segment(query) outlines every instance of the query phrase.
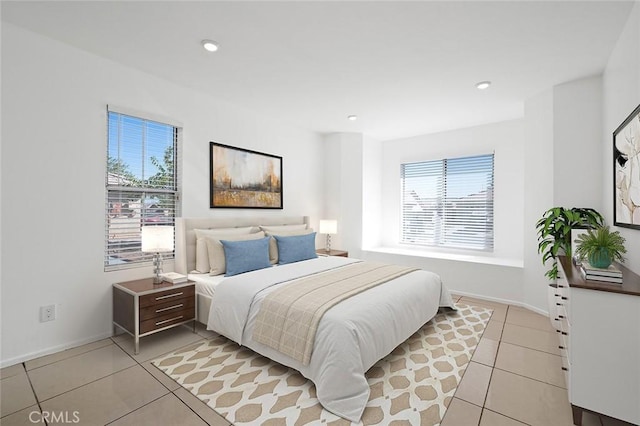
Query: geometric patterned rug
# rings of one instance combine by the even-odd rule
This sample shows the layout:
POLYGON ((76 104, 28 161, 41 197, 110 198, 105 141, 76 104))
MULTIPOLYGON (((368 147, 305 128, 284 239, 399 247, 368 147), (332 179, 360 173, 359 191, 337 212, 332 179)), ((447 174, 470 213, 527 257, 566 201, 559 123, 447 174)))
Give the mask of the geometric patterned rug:
POLYGON ((221 336, 183 348, 154 360, 153 364, 234 425, 262 425, 266 426, 305 425, 439 425, 492 313, 489 309, 456 304, 458 310, 441 309, 435 317, 387 356, 375 364, 366 374, 371 391, 369 400, 360 423, 352 423, 325 410, 316 399, 315 386, 298 372, 268 359, 221 336))

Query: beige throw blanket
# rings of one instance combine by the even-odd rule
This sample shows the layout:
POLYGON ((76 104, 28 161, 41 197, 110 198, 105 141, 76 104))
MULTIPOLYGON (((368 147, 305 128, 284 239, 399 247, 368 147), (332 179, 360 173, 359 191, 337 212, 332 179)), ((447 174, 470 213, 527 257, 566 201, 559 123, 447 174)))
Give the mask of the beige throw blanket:
POLYGON ((295 280, 270 293, 263 301, 258 314, 253 334, 253 339, 301 362, 305 365, 309 364, 314 344, 315 336, 320 320, 326 311, 338 303, 365 290, 417 270, 414 268, 369 262, 359 262, 328 271, 295 280))

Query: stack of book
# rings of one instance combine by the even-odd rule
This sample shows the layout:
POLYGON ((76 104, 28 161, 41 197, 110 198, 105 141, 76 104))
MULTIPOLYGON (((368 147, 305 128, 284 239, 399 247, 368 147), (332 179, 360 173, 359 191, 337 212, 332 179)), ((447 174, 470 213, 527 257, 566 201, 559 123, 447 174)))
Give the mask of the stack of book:
POLYGON ((612 264, 607 268, 599 268, 593 267, 588 261, 583 261, 580 269, 582 273, 583 278, 590 281, 599 281, 613 283, 617 283, 622 284, 623 281, 622 276, 622 271, 612 264))
POLYGON ((164 273, 160 274, 160 276, 163 280, 164 281, 169 282, 175 284, 187 282, 187 276, 173 272, 166 272, 168 273, 164 273))

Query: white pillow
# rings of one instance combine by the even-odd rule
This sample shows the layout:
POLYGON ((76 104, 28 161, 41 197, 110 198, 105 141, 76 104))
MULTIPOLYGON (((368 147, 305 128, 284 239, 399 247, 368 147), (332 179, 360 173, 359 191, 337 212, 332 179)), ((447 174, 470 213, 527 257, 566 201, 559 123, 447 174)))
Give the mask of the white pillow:
POLYGON ((240 228, 224 228, 202 229, 194 229, 196 237, 196 271, 202 273, 207 273, 210 269, 207 246, 204 237, 211 237, 215 238, 221 236, 245 235, 250 233, 255 228, 251 227, 242 227, 240 228))
POLYGON ((207 247, 210 269, 209 271, 210 275, 218 275, 226 273, 226 264, 223 245, 220 240, 236 241, 253 240, 260 239, 265 237, 265 233, 261 231, 260 232, 243 235, 235 235, 211 237, 204 238, 207 247))
POLYGON ((305 235, 313 233, 315 231, 311 228, 307 229, 299 229, 295 230, 283 231, 265 232, 266 236, 271 236, 269 243, 269 256, 271 264, 277 264, 279 259, 276 239, 272 237, 275 235, 280 236, 288 236, 305 235))
POLYGON ((265 232, 271 232, 275 233, 280 232, 287 232, 307 229, 307 224, 296 224, 292 225, 281 225, 267 226, 259 225, 260 229, 265 232))

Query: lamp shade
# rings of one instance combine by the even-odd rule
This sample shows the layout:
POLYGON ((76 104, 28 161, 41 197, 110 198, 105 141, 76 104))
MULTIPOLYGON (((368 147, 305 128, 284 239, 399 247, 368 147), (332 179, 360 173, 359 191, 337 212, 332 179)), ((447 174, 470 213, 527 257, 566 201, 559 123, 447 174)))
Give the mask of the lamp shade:
POLYGON ((320 220, 319 225, 319 233, 322 234, 336 234, 337 232, 337 220, 320 220))
POLYGON ((169 252, 174 250, 174 231, 173 226, 143 226, 141 234, 142 246, 141 251, 144 252, 154 253, 161 252, 169 252))

